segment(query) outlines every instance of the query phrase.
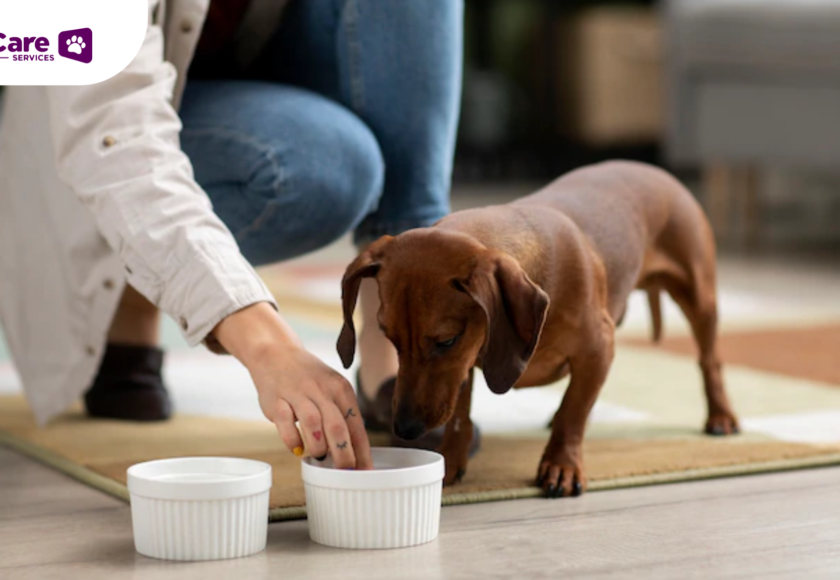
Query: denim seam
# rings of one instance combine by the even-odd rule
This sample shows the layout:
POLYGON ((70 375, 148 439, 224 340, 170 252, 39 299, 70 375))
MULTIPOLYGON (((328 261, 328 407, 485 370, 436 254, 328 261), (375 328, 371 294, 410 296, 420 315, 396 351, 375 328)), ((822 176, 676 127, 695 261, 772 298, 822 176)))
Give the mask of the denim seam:
MULTIPOLYGON (((285 177, 283 167, 275 150, 267 144, 256 139, 249 135, 229 129, 207 128, 205 129, 184 129, 182 133, 201 135, 222 135, 252 146, 261 153, 271 166, 273 174, 277 176, 272 184, 272 190, 278 191, 285 177)), ((277 210, 277 201, 268 201, 261 213, 249 225, 241 228, 234 236, 238 243, 249 234, 260 229, 265 221, 271 218, 277 210)))
POLYGON ((359 18, 359 11, 357 0, 347 0, 345 7, 345 14, 344 21, 348 42, 348 65, 350 81, 350 101, 353 111, 360 115, 364 107, 364 96, 363 81, 361 77, 360 66, 361 45, 358 35, 357 25, 359 18))

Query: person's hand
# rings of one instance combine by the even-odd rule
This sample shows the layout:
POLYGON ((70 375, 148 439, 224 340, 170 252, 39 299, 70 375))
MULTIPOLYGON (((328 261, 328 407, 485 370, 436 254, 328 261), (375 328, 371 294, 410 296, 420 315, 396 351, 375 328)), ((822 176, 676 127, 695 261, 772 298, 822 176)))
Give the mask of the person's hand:
POLYGON ((260 406, 265 416, 275 424, 286 446, 298 455, 302 455, 304 448, 315 458, 321 459, 330 453, 337 468, 371 468, 370 446, 352 387, 342 376, 301 347, 287 347, 248 368, 259 392, 260 406), (294 426, 297 419, 300 425, 300 431, 294 426))
POLYGON ((285 445, 299 457, 305 449, 314 457, 320 459, 330 453, 337 468, 371 469, 372 465, 370 446, 353 389, 341 375, 303 348, 299 340, 270 304, 260 303, 244 309, 223 320, 214 331, 215 338, 248 368, 259 394, 259 402, 264 415, 275 424, 285 445), (300 431, 296 428, 295 421, 300 423, 300 431))

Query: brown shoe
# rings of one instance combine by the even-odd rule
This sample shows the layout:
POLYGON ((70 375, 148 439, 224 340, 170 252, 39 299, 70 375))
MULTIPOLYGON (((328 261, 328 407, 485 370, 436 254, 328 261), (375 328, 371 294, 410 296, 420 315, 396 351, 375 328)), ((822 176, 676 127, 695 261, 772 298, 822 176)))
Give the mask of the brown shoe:
MULTIPOLYGON (((361 387, 360 376, 357 372, 357 397, 360 411, 366 427, 371 432, 389 433, 391 437, 391 446, 396 447, 431 450, 438 450, 442 443, 445 430, 445 425, 432 430, 415 440, 405 440, 398 437, 393 433, 393 408, 392 404, 396 381, 396 377, 385 380, 380 387, 374 400, 367 397, 361 387)), ((475 455, 480 448, 481 433, 477 426, 473 423, 473 436, 470 444, 469 457, 475 455)))
POLYGON ((170 399, 162 379, 163 352, 159 348, 139 346, 108 344, 93 385, 83 396, 87 413, 93 417, 144 422, 167 420, 171 416, 172 408, 170 399))

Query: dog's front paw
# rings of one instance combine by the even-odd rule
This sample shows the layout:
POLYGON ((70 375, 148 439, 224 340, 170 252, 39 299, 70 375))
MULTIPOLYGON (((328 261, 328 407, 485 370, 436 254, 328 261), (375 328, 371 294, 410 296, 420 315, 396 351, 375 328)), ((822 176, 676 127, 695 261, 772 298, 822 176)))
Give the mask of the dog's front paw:
POLYGON ((466 465, 461 465, 454 461, 451 466, 449 461, 447 461, 443 485, 448 486, 454 485, 460 483, 466 473, 466 465))
POLYGON ((706 434, 717 436, 722 436, 736 434, 740 432, 737 418, 730 412, 721 412, 719 413, 710 414, 705 426, 704 430, 706 434))
POLYGON ((555 498, 581 495, 586 488, 586 478, 580 461, 572 459, 568 454, 562 454, 554 458, 545 457, 541 460, 536 481, 536 485, 542 488, 547 498, 555 498))
POLYGON ((464 477, 469 459, 470 453, 469 453, 473 435, 473 428, 471 424, 466 424, 469 430, 457 429, 458 423, 457 421, 452 425, 447 425, 447 430, 445 434, 444 439, 438 451, 444 456, 445 462, 445 474, 443 482, 445 486, 450 486, 459 483, 464 477))

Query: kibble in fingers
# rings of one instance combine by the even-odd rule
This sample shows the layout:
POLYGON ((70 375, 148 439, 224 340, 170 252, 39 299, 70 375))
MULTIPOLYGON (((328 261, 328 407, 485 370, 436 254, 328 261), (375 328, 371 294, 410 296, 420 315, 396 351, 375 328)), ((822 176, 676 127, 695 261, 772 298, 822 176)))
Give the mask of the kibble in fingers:
POLYGON ((281 438, 288 449, 293 452, 296 456, 301 457, 304 453, 304 445, 300 433, 295 425, 296 417, 290 405, 285 401, 280 400, 277 405, 278 409, 273 421, 281 438))

